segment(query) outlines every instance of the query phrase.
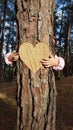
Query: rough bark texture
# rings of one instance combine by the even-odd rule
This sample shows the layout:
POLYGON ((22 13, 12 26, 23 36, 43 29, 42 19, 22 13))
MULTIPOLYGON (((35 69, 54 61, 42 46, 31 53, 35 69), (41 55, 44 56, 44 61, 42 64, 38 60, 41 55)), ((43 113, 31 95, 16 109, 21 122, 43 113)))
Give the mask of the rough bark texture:
MULTIPOLYGON (((48 69, 42 68, 34 74, 20 61, 18 61, 17 66, 18 70, 17 77, 18 89, 18 93, 17 98, 18 104, 17 130, 55 130, 55 122, 56 104, 56 92, 54 76, 52 69, 53 68, 48 69)), ((19 35, 20 39, 19 43, 22 43, 27 41, 32 43, 33 45, 37 44, 37 42, 41 41, 46 43, 47 45, 50 42, 49 35, 53 35, 53 9, 54 1, 52 0, 17 0, 17 15, 19 31, 19 35)))

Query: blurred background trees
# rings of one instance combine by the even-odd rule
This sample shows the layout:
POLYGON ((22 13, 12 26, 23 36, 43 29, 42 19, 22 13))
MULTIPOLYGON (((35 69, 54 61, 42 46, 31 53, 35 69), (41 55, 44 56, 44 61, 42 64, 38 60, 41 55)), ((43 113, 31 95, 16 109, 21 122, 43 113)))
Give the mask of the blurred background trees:
POLYGON ((56 2, 55 17, 55 34, 57 38, 56 50, 58 55, 64 57, 65 61, 64 75, 66 76, 71 75, 73 74, 73 61, 72 63, 73 57, 73 0, 60 0, 62 1, 57 0, 56 2))
POLYGON ((15 6, 15 0, 1 0, 0 3, 0 33, 1 31, 0 36, 0 78, 1 76, 0 80, 3 81, 5 81, 10 80, 9 76, 10 77, 11 75, 11 80, 13 79, 14 68, 12 64, 11 67, 9 64, 9 66, 5 64, 4 59, 5 54, 14 50, 15 49, 16 41, 16 21, 15 6))
MULTIPOLYGON (((54 15, 54 34, 57 39, 56 44, 56 53, 58 56, 62 56, 65 60, 66 65, 65 66, 64 70, 60 72, 57 72, 57 76, 61 76, 62 75, 66 76, 73 75, 73 0, 60 0, 62 1, 56 0, 55 3, 56 3, 54 15)), ((0 78, 0 82, 9 81, 9 79, 11 83, 11 80, 15 79, 14 76, 14 72, 15 70, 14 65, 9 65, 9 66, 5 64, 4 59, 5 54, 14 50, 15 50, 16 46, 17 36, 16 17, 15 6, 15 0, 0 0, 0 78), (12 77, 10 78, 8 77, 12 77)))

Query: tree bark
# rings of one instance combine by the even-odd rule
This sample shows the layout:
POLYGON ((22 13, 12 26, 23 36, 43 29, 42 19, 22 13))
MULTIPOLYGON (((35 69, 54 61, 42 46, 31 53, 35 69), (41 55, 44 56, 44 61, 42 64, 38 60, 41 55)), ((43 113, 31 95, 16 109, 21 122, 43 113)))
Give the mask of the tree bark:
MULTIPOLYGON (((56 110, 56 91, 54 75, 52 69, 52 68, 45 69, 44 67, 43 67, 36 72, 35 74, 32 72, 19 60, 17 63, 17 79, 18 89, 17 100, 18 104, 17 119, 17 130, 55 130, 55 126, 56 110)), ((33 44, 34 45, 41 41, 44 42, 49 45, 50 41, 50 35, 53 35, 53 19, 54 1, 52 0, 45 0, 47 1, 41 0, 17 0, 17 14, 19 37, 19 43, 21 43, 21 44, 27 41, 33 44)))
POLYGON ((65 76, 71 75, 70 74, 70 67, 71 69, 70 63, 71 65, 70 60, 71 60, 70 57, 71 57, 70 54, 70 38, 71 26, 72 24, 70 20, 67 26, 67 37, 64 50, 65 50, 65 60, 66 64, 65 69, 65 76))

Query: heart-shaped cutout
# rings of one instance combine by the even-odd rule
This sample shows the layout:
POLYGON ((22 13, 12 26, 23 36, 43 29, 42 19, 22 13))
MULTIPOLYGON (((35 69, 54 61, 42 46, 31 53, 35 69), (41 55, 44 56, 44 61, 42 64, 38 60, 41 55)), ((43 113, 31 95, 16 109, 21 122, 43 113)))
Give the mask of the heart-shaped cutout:
POLYGON ((21 59, 27 66, 31 71, 35 73, 36 71, 37 73, 37 71, 42 65, 40 62, 42 58, 48 58, 50 51, 49 46, 45 43, 41 42, 37 43, 35 47, 30 43, 26 42, 22 44, 19 49, 19 54, 21 59))

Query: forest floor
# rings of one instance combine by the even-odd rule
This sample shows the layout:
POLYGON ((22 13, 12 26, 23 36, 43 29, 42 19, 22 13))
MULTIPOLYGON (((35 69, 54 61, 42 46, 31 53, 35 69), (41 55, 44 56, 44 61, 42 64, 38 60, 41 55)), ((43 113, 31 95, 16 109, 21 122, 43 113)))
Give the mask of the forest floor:
MULTIPOLYGON (((58 95, 57 93, 57 119, 56 123, 57 125, 57 129, 55 130, 73 130, 73 77, 66 77, 68 78, 62 78, 61 80, 57 80, 56 82, 57 90, 58 95)), ((4 84, 0 84, 0 130, 15 130, 16 124, 16 108, 17 110, 16 103, 16 84, 14 83, 2 83, 4 84)))

